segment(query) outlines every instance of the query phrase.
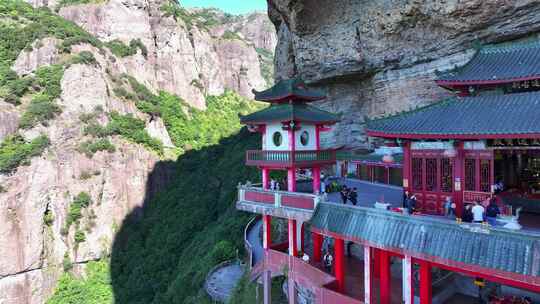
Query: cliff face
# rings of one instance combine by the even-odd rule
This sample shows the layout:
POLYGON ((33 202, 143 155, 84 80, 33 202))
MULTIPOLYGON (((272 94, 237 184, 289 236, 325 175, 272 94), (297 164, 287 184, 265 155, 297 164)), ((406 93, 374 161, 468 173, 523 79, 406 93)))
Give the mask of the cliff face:
POLYGON ((362 146, 367 144, 361 125, 365 116, 372 117, 396 112, 431 103, 448 94, 433 83, 435 70, 443 71, 464 63, 473 55, 473 43, 491 43, 512 40, 536 34, 540 29, 540 3, 536 1, 485 1, 479 0, 457 1, 402 0, 396 1, 371 1, 339 0, 330 2, 311 0, 269 0, 269 14, 278 32, 278 46, 276 50, 276 78, 285 78, 298 74, 311 84, 327 91, 329 98, 319 104, 325 108, 343 115, 333 134, 328 134, 323 142, 329 146, 362 146))
MULTIPOLYGON (((129 114, 143 121, 146 133, 167 147, 175 149, 164 123, 160 117, 146 113, 132 100, 124 97, 118 89, 129 84, 126 77, 131 77, 155 92, 162 90, 177 94, 193 107, 204 109, 206 95, 218 95, 229 89, 251 98, 251 89, 263 89, 267 84, 261 69, 264 62, 259 49, 272 50, 276 40, 270 21, 260 14, 234 17, 229 22, 219 11, 207 14, 189 12, 185 21, 185 12, 177 15, 165 11, 166 1, 127 0, 110 0, 97 3, 62 7, 58 11, 59 15, 74 22, 97 38, 104 46, 99 48, 83 42, 73 45, 69 54, 61 51, 63 39, 47 37, 38 40, 21 52, 9 66, 20 77, 34 77, 40 67, 60 64, 65 66, 60 83, 61 94, 54 101, 62 111, 58 116, 29 128, 21 128, 21 120, 35 96, 29 93, 21 97, 19 105, 10 104, 0 93, 0 147, 6 137, 18 133, 28 141, 45 134, 51 142, 43 154, 30 159, 28 164, 10 172, 0 172, 0 294, 1 304, 44 303, 56 285, 56 281, 67 265, 82 266, 87 262, 109 256, 116 231, 126 216, 166 185, 172 174, 169 167, 154 168, 165 157, 120 136, 108 136, 115 149, 95 152, 91 157, 81 151, 82 142, 96 140, 85 131, 89 119, 104 126, 111 122, 110 113, 129 114), (84 191, 91 199, 90 206, 80 210, 81 216, 78 224, 68 225, 74 209, 73 202, 84 191), (135 40, 143 44, 136 51, 126 55, 118 55, 107 43, 117 40, 129 45, 135 40), (78 55, 87 57, 90 53, 94 61, 66 63, 78 55), (257 22, 249 23, 248 18, 254 18, 257 22)), ((27 1, 36 7, 45 6, 55 8, 58 1, 27 1)), ((21 22, 0 13, 0 22, 21 22)))

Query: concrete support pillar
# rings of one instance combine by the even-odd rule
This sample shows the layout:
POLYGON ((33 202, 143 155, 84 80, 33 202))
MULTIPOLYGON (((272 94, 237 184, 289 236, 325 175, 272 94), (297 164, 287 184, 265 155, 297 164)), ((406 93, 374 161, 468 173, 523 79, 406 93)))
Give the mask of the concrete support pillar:
POLYGON ((432 268, 430 263, 426 261, 420 261, 420 304, 432 304, 432 277, 431 268, 432 268))
POLYGON ((313 192, 314 194, 321 193, 321 178, 320 180, 321 175, 321 171, 320 167, 315 167, 317 168, 312 168, 313 186, 313 192))
POLYGON ((413 283, 412 285, 413 279, 413 265, 411 256, 405 256, 402 262, 402 279, 403 301, 404 304, 413 304, 414 302, 413 283))
POLYGON ((323 237, 322 235, 314 232, 312 232, 313 246, 313 261, 316 263, 320 263, 322 259, 322 253, 323 237))
POLYGON ((379 250, 380 266, 380 304, 391 304, 391 283, 390 260, 390 255, 388 251, 383 250, 379 250))
POLYGON ((263 215, 263 248, 265 249, 269 249, 271 245, 271 216, 269 215, 263 215))
POLYGON ((334 242, 335 259, 334 272, 338 286, 338 291, 343 292, 345 289, 345 278, 344 257, 345 259, 344 252, 344 240, 336 238, 334 242))
POLYGON ((289 274, 288 281, 288 288, 289 304, 296 304, 296 292, 294 279, 289 274))
POLYGON ((262 168, 262 186, 264 190, 268 190, 269 189, 270 179, 270 170, 267 168, 262 168))
POLYGON ((372 288, 373 284, 372 279, 372 252, 373 252, 369 246, 364 246, 364 303, 367 304, 371 304, 372 302, 372 288))
POLYGON ((290 192, 296 192, 296 182, 295 178, 296 178, 295 172, 295 168, 289 168, 287 174, 288 189, 286 189, 290 192))
POLYGON ((292 256, 297 256, 297 235, 296 228, 297 228, 296 224, 296 220, 292 219, 288 219, 288 233, 289 251, 289 255, 292 256))
POLYGON ((264 271, 263 274, 263 291, 264 289, 263 296, 264 304, 271 304, 271 288, 272 283, 271 272, 269 271, 264 271))
POLYGON ((304 222, 297 221, 297 247, 301 252, 305 252, 304 247, 304 222))

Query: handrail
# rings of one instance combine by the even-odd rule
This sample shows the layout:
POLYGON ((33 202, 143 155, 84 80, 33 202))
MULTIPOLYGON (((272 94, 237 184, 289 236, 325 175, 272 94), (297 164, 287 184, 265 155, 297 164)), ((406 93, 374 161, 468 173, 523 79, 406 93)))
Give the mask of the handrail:
POLYGON ((253 260, 254 253, 253 252, 253 245, 249 242, 248 235, 249 232, 256 221, 257 219, 258 221, 260 216, 254 216, 248 223, 244 229, 244 242, 245 248, 249 256, 249 268, 252 269, 254 265, 253 260))
POLYGON ((249 164, 265 163, 284 164, 314 163, 321 162, 336 162, 336 150, 308 150, 286 151, 264 150, 248 150, 246 153, 246 162, 249 164))
POLYGON ((268 190, 248 185, 238 185, 238 200, 242 202, 250 202, 267 204, 276 208, 285 207, 290 208, 315 210, 316 206, 321 202, 325 202, 325 196, 320 194, 315 194, 294 192, 275 190, 268 190), (251 198, 246 198, 246 194, 251 194, 251 198), (256 198, 252 198, 254 194, 256 198))

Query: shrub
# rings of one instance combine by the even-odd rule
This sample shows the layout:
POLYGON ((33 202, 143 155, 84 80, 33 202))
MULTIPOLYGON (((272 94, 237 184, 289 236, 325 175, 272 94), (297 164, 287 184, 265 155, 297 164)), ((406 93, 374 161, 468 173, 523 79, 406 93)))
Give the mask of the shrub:
POLYGON ((225 39, 226 40, 243 40, 239 34, 235 32, 229 31, 225 31, 221 38, 225 39))
POLYGON ((7 190, 4 186, 0 185, 0 193, 4 193, 8 191, 7 190))
POLYGON ((116 96, 121 98, 125 98, 127 97, 129 93, 128 92, 125 88, 121 87, 115 87, 117 88, 113 88, 113 92, 115 95, 116 96))
POLYGON ((50 96, 43 93, 38 93, 40 94, 35 95, 25 112, 23 114, 20 121, 19 126, 24 129, 30 128, 40 123, 45 123, 49 120, 57 116, 61 111, 60 107, 52 100, 51 100, 50 96))
POLYGON ((84 170, 86 171, 82 171, 79 177, 80 180, 86 180, 90 179, 93 175, 88 171, 84 170))
POLYGON ((16 169, 20 165, 24 165, 29 163, 31 157, 40 155, 50 143, 48 138, 43 135, 36 138, 30 142, 25 141, 21 135, 7 136, 1 144, 0 142, 0 173, 8 173, 16 169))
POLYGON ((107 127, 112 134, 116 134, 121 136, 133 142, 144 145, 146 147, 160 154, 164 153, 163 152, 163 145, 160 140, 154 138, 149 135, 145 129, 145 122, 135 117, 130 114, 126 115, 121 115, 114 112, 110 114, 111 121, 107 127))
POLYGON ((97 62, 93 54, 94 53, 92 53, 88 51, 82 51, 71 59, 70 62, 72 64, 83 64, 92 65, 97 63, 97 62))
POLYGON ((51 211, 52 210, 47 210, 44 215, 44 224, 47 226, 51 226, 53 224, 54 220, 54 216, 51 211))
POLYGON ((99 138, 103 138, 108 136, 112 134, 110 130, 109 129, 98 124, 94 122, 92 122, 86 126, 84 130, 84 135, 88 135, 99 138))
POLYGON ((233 245, 228 241, 219 241, 214 247, 211 254, 214 264, 216 264, 232 259, 236 256, 236 251, 233 245))
POLYGON ((106 47, 108 47, 115 56, 120 57, 125 57, 135 55, 140 48, 142 54, 146 59, 148 55, 148 51, 146 47, 140 39, 134 39, 130 41, 129 46, 120 40, 116 39, 109 42, 105 43, 106 47))
POLYGON ((86 239, 85 233, 83 231, 79 230, 78 229, 75 233, 74 238, 75 243, 78 244, 84 242, 86 239))
POLYGON ((66 220, 66 228, 68 229, 74 223, 79 221, 82 217, 82 210, 87 207, 91 204, 91 198, 89 194, 85 192, 80 192, 73 200, 70 205, 66 220))
POLYGON ((63 270, 66 272, 70 271, 73 267, 73 263, 72 263, 70 258, 69 257, 68 253, 66 252, 63 259, 63 270))
POLYGON ((81 143, 78 149, 79 152, 85 154, 87 157, 92 158, 95 153, 99 151, 106 151, 110 153, 112 153, 116 151, 116 149, 114 145, 106 138, 101 138, 95 141, 91 140, 89 140, 82 143, 81 143))

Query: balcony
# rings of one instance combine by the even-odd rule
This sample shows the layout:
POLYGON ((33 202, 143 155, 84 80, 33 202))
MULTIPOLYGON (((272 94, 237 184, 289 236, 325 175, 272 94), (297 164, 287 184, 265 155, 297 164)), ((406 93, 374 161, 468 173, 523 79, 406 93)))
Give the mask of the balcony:
POLYGON ((263 190, 262 188, 245 185, 238 185, 238 196, 237 209, 262 214, 268 214, 278 216, 284 216, 288 218, 293 218, 307 220, 311 217, 317 205, 324 200, 324 196, 312 194, 304 193, 269 190, 263 190))
POLYGON ((330 165, 335 163, 336 159, 336 150, 320 150, 298 151, 277 151, 255 150, 248 150, 246 153, 246 165, 251 166, 267 166, 279 168, 296 167, 301 168, 310 167, 316 165, 330 165))

